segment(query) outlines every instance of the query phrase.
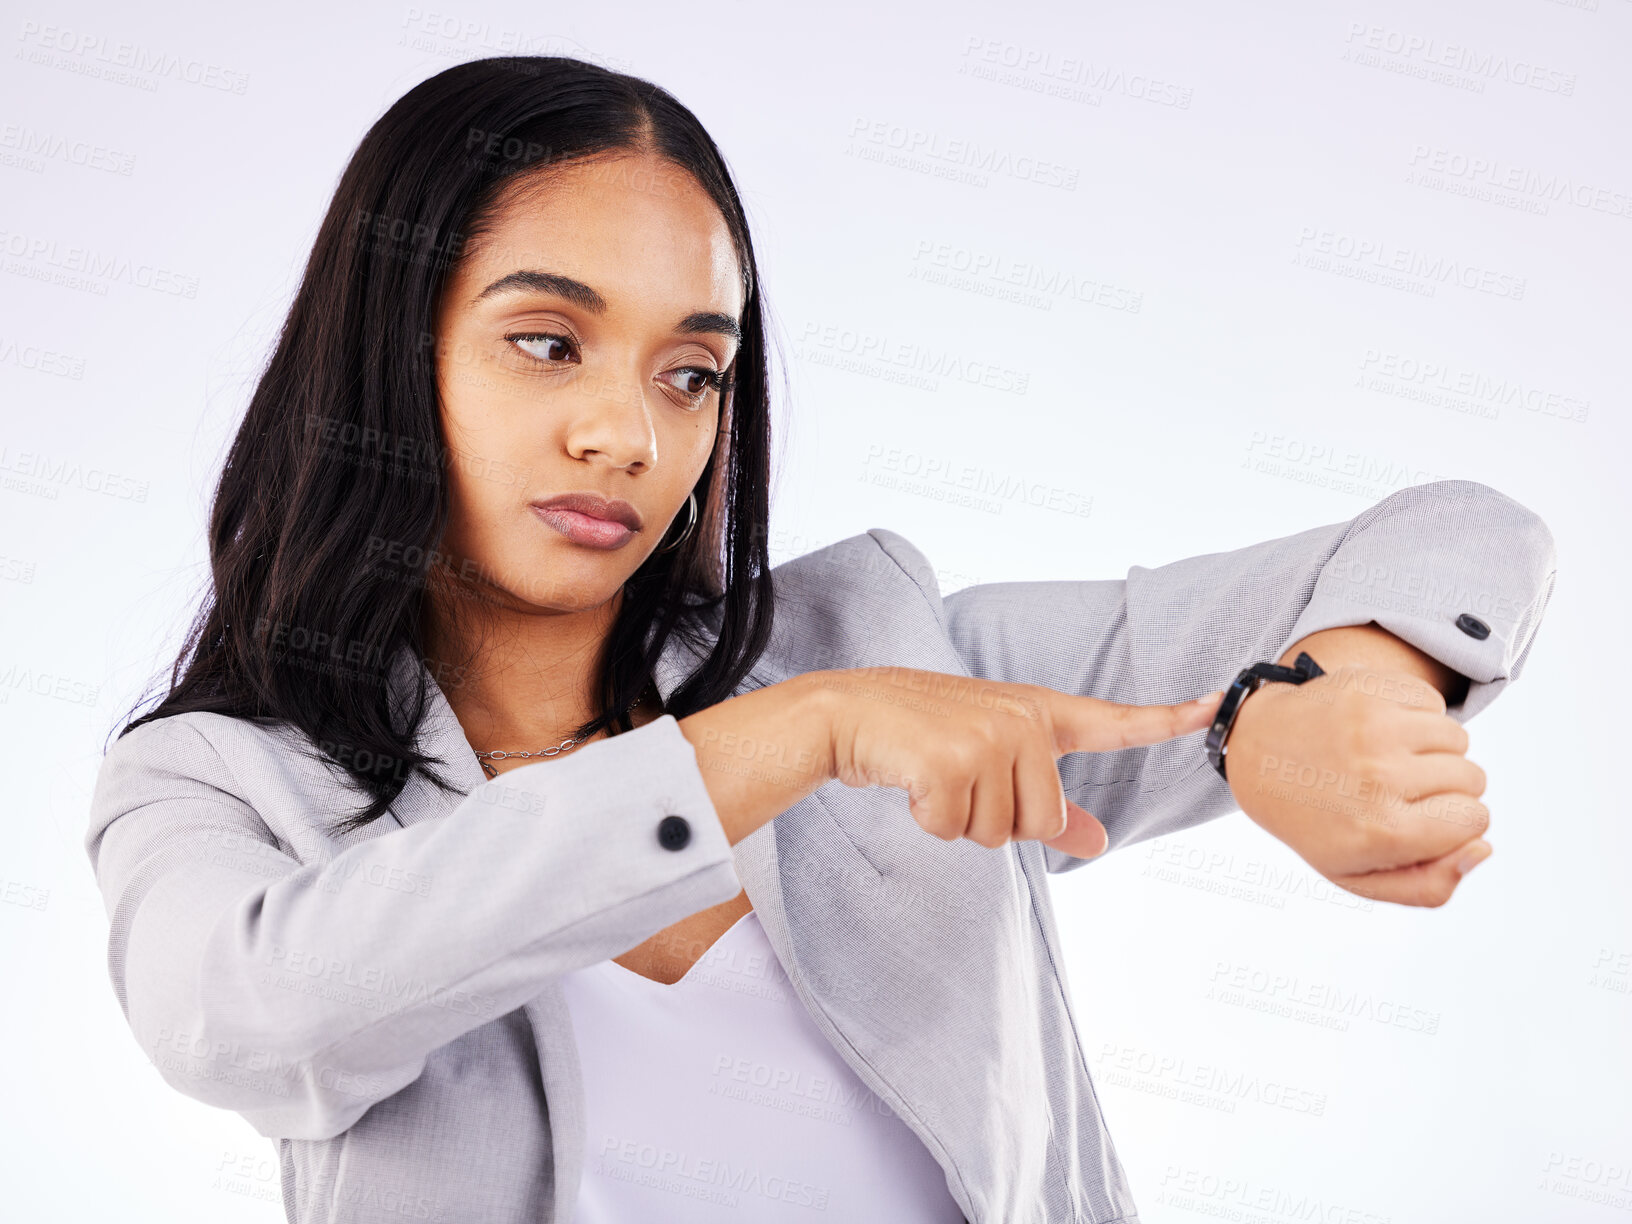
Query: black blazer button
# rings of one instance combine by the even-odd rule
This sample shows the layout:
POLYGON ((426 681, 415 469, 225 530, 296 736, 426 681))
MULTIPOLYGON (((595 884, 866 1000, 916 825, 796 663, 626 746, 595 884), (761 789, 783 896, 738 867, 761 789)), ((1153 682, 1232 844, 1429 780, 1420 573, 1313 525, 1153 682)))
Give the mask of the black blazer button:
POLYGON ((689 843, 691 833, 688 821, 681 815, 670 814, 665 816, 658 826, 658 841, 666 850, 680 850, 689 843))
POLYGON ((1456 626, 1465 633, 1478 640, 1484 640, 1489 636, 1490 630, 1487 624, 1478 618, 1468 613, 1462 613, 1457 617, 1456 626))

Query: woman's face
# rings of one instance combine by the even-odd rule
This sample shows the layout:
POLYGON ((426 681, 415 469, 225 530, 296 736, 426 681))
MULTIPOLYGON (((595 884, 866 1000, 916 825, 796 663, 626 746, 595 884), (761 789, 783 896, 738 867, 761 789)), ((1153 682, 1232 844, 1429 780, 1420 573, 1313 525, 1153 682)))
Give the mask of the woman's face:
POLYGON ((689 520, 681 512, 713 449, 721 420, 721 390, 714 385, 735 359, 744 300, 740 271, 728 229, 715 204, 687 172, 657 158, 620 154, 570 164, 511 193, 489 234, 469 244, 439 303, 436 356, 451 516, 442 549, 456 575, 507 607, 582 611, 607 603, 669 531, 671 541, 689 520), (633 530, 540 503, 571 492, 625 501, 639 524, 633 530))

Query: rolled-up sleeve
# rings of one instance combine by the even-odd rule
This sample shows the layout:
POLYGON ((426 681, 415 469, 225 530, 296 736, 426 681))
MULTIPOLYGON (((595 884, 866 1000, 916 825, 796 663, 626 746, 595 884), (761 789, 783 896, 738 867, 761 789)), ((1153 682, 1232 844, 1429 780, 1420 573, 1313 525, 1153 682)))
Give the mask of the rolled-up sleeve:
MULTIPOLYGON (((1243 665, 1278 658, 1290 645, 1319 630, 1374 622, 1469 679, 1467 699, 1447 711, 1462 722, 1486 706, 1521 673, 1553 589, 1557 556, 1551 532, 1540 517, 1514 499, 1478 482, 1449 480, 1402 488, 1354 518, 1230 551, 1195 556, 1155 568, 1132 567, 1124 579, 976 584, 942 597, 929 561, 903 537, 881 528, 869 532, 923 589, 969 674, 1137 705, 1180 702, 1226 686, 1243 665)), ((1058 762, 1066 794, 1105 823, 1112 848, 1190 827, 1236 808, 1230 790, 1205 758, 1203 732, 1161 744, 1106 753, 1070 753, 1058 762)), ((1049 871, 1069 871, 1087 862, 1044 846, 1049 871)))

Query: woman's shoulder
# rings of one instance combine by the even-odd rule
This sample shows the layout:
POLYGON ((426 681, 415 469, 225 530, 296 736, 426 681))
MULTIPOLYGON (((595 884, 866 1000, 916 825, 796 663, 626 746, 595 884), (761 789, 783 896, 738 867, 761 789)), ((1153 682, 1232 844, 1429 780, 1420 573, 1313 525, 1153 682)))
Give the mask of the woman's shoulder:
POLYGON ((937 575, 923 552, 903 535, 886 528, 875 527, 787 560, 774 569, 777 630, 770 650, 785 673, 898 661, 905 665, 914 647, 947 637, 937 575))
POLYGON ((302 862, 325 855, 332 838, 323 822, 338 811, 358 805, 365 797, 338 769, 326 764, 310 738, 289 724, 203 711, 187 711, 145 721, 116 738, 105 753, 93 787, 84 844, 95 862, 110 826, 121 825, 126 845, 186 844, 230 826, 241 849, 264 842, 302 862))
POLYGON ((320 784, 305 735, 287 725, 204 711, 186 711, 143 721, 123 732, 109 746, 98 769, 92 800, 93 815, 126 811, 139 804, 169 798, 190 797, 228 803, 241 802, 254 806, 270 790, 300 789, 305 775, 307 788, 320 784))
POLYGON ((282 755, 296 752, 297 733, 286 725, 207 711, 186 711, 144 720, 116 737, 105 753, 101 767, 103 771, 134 768, 146 765, 157 769, 206 766, 213 762, 228 768, 236 759, 269 753, 282 755))
POLYGON ((900 533, 887 528, 875 527, 790 559, 775 568, 780 600, 783 591, 801 600, 844 609, 889 607, 904 598, 924 600, 938 616, 941 610, 938 574, 922 550, 900 533))

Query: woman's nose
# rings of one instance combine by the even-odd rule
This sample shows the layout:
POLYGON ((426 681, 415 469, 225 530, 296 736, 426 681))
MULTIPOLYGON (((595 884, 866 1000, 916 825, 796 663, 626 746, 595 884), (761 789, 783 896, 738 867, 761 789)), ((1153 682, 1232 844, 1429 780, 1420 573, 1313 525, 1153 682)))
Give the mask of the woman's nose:
POLYGON ((629 371, 590 371, 577 381, 581 395, 574 397, 573 416, 568 432, 567 447, 575 459, 601 455, 617 468, 650 467, 657 459, 657 441, 648 395, 657 393, 656 388, 647 388, 643 380, 629 371))

